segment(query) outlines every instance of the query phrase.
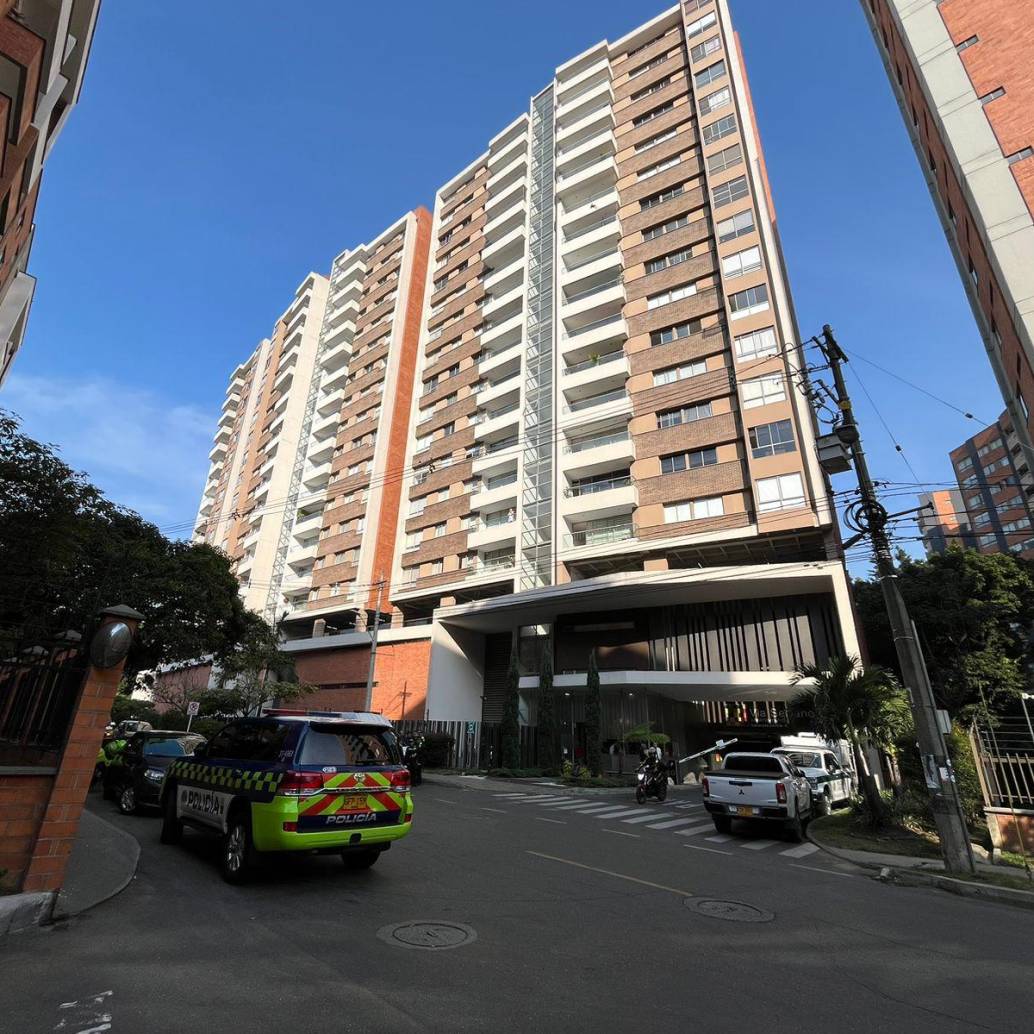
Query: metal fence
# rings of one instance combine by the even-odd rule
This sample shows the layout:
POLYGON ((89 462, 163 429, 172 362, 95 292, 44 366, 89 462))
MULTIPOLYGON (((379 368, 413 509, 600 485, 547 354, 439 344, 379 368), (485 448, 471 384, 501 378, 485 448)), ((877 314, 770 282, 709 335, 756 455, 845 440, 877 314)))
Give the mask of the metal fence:
POLYGON ((81 690, 86 668, 84 655, 77 649, 38 649, 20 658, 0 662, 0 765, 52 765, 63 748, 81 690))
POLYGON ((999 718, 992 724, 986 723, 974 724, 971 732, 978 773, 986 806, 1002 808, 1034 809, 1034 731, 1024 718, 999 718))
MULTIPOLYGON (((404 720, 393 723, 399 735, 442 736, 450 737, 452 742, 445 751, 443 767, 467 769, 502 767, 502 726, 498 723, 420 720, 404 720)), ((534 767, 536 754, 536 729, 521 725, 521 768, 534 767)))

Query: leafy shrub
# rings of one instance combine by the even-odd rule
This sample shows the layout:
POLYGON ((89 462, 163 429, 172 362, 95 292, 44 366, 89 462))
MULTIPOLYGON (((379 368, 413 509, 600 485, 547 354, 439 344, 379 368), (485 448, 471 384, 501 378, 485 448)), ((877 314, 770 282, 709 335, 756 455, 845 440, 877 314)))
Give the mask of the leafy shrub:
POLYGON ((489 769, 487 774, 492 777, 505 778, 538 778, 543 776, 547 773, 541 768, 496 768, 489 769))

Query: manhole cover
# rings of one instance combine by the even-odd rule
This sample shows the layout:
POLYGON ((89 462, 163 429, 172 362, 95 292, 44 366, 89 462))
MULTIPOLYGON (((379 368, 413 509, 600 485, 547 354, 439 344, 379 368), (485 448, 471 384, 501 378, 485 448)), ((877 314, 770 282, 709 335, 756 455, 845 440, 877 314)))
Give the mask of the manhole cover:
POLYGON ((758 923, 771 921, 775 918, 774 914, 763 909, 741 902, 713 899, 686 899, 684 904, 692 910, 707 917, 735 922, 758 923))
POLYGON ((394 946, 407 948, 435 950, 456 948, 476 940, 477 934, 473 928, 465 924, 449 921, 411 921, 382 927, 377 934, 379 938, 394 946))

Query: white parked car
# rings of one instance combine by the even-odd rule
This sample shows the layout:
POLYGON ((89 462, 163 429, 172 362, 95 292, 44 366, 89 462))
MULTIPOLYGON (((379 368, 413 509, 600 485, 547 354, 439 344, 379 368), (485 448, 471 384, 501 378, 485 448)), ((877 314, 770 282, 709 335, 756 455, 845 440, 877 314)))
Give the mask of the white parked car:
POLYGON ((834 751, 819 745, 792 745, 775 748, 771 753, 789 758, 803 773, 808 781, 815 804, 814 810, 816 815, 828 815, 835 807, 849 803, 853 792, 853 780, 851 772, 843 766, 834 751))

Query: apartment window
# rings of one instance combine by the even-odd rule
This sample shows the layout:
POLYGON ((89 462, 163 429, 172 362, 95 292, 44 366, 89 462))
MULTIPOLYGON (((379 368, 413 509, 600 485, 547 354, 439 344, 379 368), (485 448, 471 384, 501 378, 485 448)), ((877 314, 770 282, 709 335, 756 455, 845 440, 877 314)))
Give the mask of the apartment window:
POLYGON ((670 84, 671 80, 671 76, 666 76, 653 84, 631 94, 629 99, 633 103, 645 97, 662 90, 670 84))
POLYGON ((733 294, 728 297, 732 320, 738 319, 768 310, 769 306, 767 285, 761 284, 733 294))
POLYGON ((640 208, 642 212, 679 196, 684 192, 684 185, 680 184, 640 200, 640 208))
POLYGON ((354 464, 349 466, 347 470, 347 476, 353 476, 358 474, 361 472, 362 466, 361 464, 354 464))
POLYGON ((695 283, 689 283, 670 288, 672 289, 653 295, 647 297, 647 301, 648 309, 653 309, 670 303, 677 300, 695 295, 697 291, 695 283))
POLYGON ((703 140, 705 144, 711 144, 735 132, 737 128, 736 118, 734 114, 730 114, 704 127, 703 128, 703 140))
POLYGON ((985 511, 976 514, 973 518, 973 523, 975 527, 984 527, 990 524, 991 520, 990 514, 985 511))
POLYGON ((705 518, 722 516, 724 512, 723 498, 719 497, 705 498, 669 504, 664 505, 664 523, 676 523, 705 518))
POLYGON ((638 153, 645 151, 667 140, 674 138, 678 132, 677 128, 672 128, 656 135, 636 145, 634 150, 638 153))
POLYGON ((409 516, 412 517, 422 515, 426 507, 426 498, 419 498, 421 499, 411 500, 409 507, 409 516))
POLYGON ((695 451, 674 454, 661 457, 661 474, 670 474, 717 464, 718 462, 717 451, 714 447, 695 451))
POLYGON ((709 39, 693 46, 690 53, 692 63, 699 62, 709 55, 718 51, 721 49, 721 40, 719 36, 714 36, 709 39))
POLYGON ((658 225, 649 228, 643 231, 643 241, 647 242, 674 231, 690 223, 690 216, 686 214, 658 225))
POLYGON ((738 336, 734 340, 734 346, 738 360, 757 359, 777 354, 779 350, 774 327, 768 327, 738 336))
POLYGON ((974 460, 969 456, 965 456, 956 463, 956 468, 959 472, 972 468, 974 460))
POLYGON ((646 63, 638 67, 629 73, 629 80, 636 78, 655 67, 665 62, 669 56, 667 52, 652 59, 646 63))
POLYGON ((963 488, 969 488, 973 487, 979 483, 979 476, 975 473, 962 480, 961 484, 963 488))
POLYGON ((749 429, 749 435, 753 458, 758 459, 796 451, 796 446, 793 434, 791 420, 781 420, 770 423, 756 426, 749 429))
POLYGON ((987 94, 983 95, 980 99, 982 105, 986 105, 991 102, 1005 95, 1005 89, 1000 87, 995 89, 987 94))
POLYGON ((720 173, 742 162, 742 152, 739 144, 735 144, 708 157, 707 161, 708 171, 712 175, 720 173))
POLYGON ((438 575, 444 572, 444 558, 440 558, 432 561, 430 565, 430 576, 438 575))
POLYGON ((674 383, 682 379, 688 379, 703 374, 706 370, 706 360, 699 360, 653 372, 653 386, 659 386, 674 383))
POLYGON ((997 438, 977 449, 977 455, 982 457, 998 449, 1003 448, 1003 441, 999 438, 997 438))
POLYGON ((638 117, 633 120, 633 127, 639 127, 648 123, 654 119, 674 108, 674 101, 669 101, 638 117))
POLYGON ((689 423, 712 416, 712 402, 707 402, 683 407, 658 413, 658 429, 664 429, 689 423))
POLYGON ((419 568, 416 566, 402 568, 402 576, 403 584, 411 584, 417 581, 419 574, 419 568))
MULTIPOLYGON (((699 105, 701 114, 708 114, 723 107, 731 102, 731 93, 729 88, 725 87, 706 96, 700 99, 699 105)), ((729 135, 724 132, 719 135, 729 135)))
POLYGON ((716 13, 712 12, 692 22, 687 24, 685 31, 688 40, 706 31, 712 27, 717 23, 717 18, 716 13))
POLYGON ((444 537, 447 533, 447 523, 443 522, 433 526, 433 537, 444 537))
POLYGON ((997 536, 993 533, 978 536, 977 541, 979 546, 986 548, 995 545, 997 541, 997 536))
POLYGON ((1010 464, 1008 457, 1004 457, 991 462, 983 466, 984 472, 989 475, 996 471, 1009 468, 1010 464))
POLYGON ((651 332, 651 345, 656 346, 665 344, 678 339, 688 337, 701 331, 702 325, 698 319, 651 332))
POLYGON ((761 252, 757 245, 726 257, 722 259, 722 270, 724 277, 733 278, 761 269, 762 265, 761 252))
POLYGON ((803 506, 805 501, 802 476, 797 473, 759 479, 756 484, 757 508, 759 512, 765 512, 803 506))
POLYGON ((703 69, 695 74, 694 78, 695 88, 701 89, 720 78, 726 75, 726 65, 724 60, 720 60, 715 63, 703 69))
POLYGON ((366 521, 365 517, 361 517, 356 520, 354 529, 354 533, 359 534, 364 533, 366 525, 366 521))
POLYGON ((956 50, 961 53, 964 50, 974 45, 979 42, 979 37, 976 35, 972 35, 956 45, 956 50))
POLYGON ((712 192, 713 206, 719 207, 741 199, 747 196, 749 192, 746 177, 741 176, 726 183, 718 185, 712 192))
POLYGON ((646 273, 651 274, 662 270, 668 267, 680 264, 692 257, 692 248, 687 247, 650 261, 646 263, 646 273))
POLYGON ((1034 156, 1034 148, 1028 146, 1006 157, 1008 164, 1013 164, 1034 156))
POLYGON ((754 231, 753 212, 748 209, 718 223, 716 228, 718 243, 724 243, 754 231))
POLYGON ((1023 505, 1023 497, 1017 494, 1007 499, 1001 500, 997 503, 999 509, 1005 510, 1023 505))
POLYGON ((682 159, 681 155, 677 155, 663 160, 639 172, 638 175, 639 180, 647 179, 681 163, 682 159))
POLYGON ((455 421, 451 421, 440 427, 440 437, 444 438, 445 437, 453 434, 455 430, 455 421))
POLYGON ((754 408, 768 404, 786 400, 785 384, 781 374, 771 374, 741 382, 744 409, 754 408))
POLYGON ((1026 518, 1021 518, 1013 521, 1006 522, 1001 525, 1002 531, 1007 534, 1028 530, 1031 526, 1030 520, 1026 518))
POLYGON ((405 539, 405 549, 408 551, 419 547, 422 540, 422 531, 408 532, 405 539))

